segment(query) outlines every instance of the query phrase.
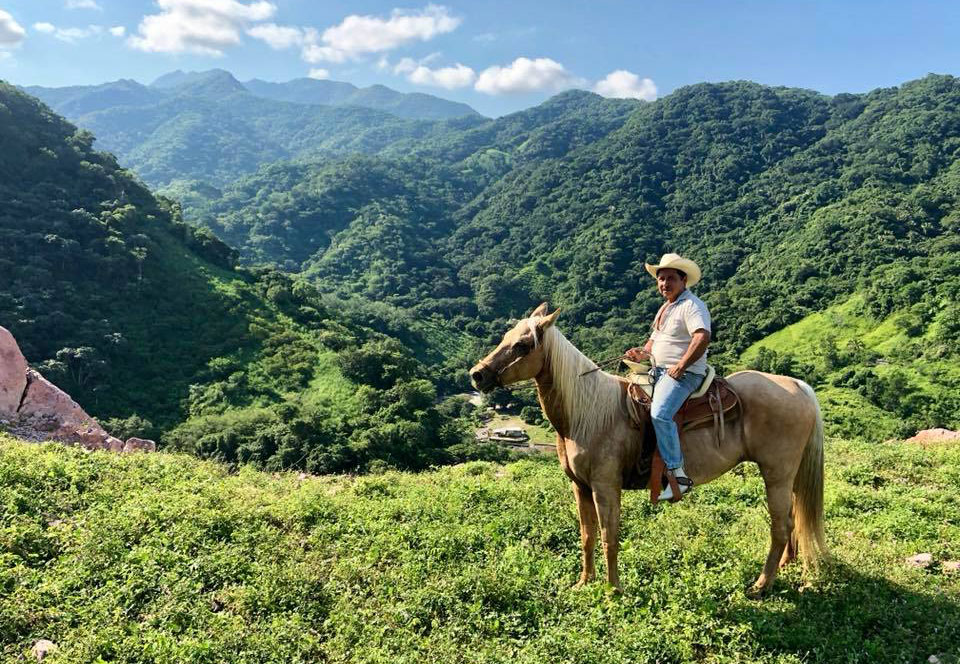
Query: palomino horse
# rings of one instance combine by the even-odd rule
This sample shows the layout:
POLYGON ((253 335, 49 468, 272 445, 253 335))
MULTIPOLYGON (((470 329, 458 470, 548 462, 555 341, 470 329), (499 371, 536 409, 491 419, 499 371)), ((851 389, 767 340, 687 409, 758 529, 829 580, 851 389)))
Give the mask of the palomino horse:
MULTIPOLYGON (((572 481, 579 516, 582 552, 582 571, 578 586, 595 578, 594 555, 599 520, 608 584, 620 591, 617 563, 621 497, 624 481, 637 465, 642 447, 642 433, 633 427, 626 408, 626 384, 624 379, 599 371, 583 374, 597 367, 553 326, 558 310, 548 315, 546 302, 508 331, 495 349, 471 369, 471 380, 481 392, 534 378, 543 412, 557 431, 557 452, 562 468, 572 481)), ((823 528, 823 421, 814 391, 804 382, 788 377, 744 370, 727 378, 742 400, 742 417, 729 424, 721 444, 711 427, 685 432, 681 437, 686 469, 696 486, 707 483, 747 460, 757 463, 765 483, 770 520, 771 545, 762 572, 750 590, 756 596, 770 588, 779 570, 799 554, 806 570, 826 552, 823 528)))

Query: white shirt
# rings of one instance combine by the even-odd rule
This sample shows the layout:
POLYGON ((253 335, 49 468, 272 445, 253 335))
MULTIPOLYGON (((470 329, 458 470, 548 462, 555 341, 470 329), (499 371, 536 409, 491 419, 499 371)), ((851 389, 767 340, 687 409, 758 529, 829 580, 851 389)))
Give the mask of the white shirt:
MULTIPOLYGON (((690 345, 695 331, 702 329, 711 332, 711 318, 706 304, 686 288, 673 303, 665 302, 656 316, 651 337, 653 343, 651 351, 657 366, 673 366, 680 362, 690 345)), ((705 375, 707 370, 706 351, 702 356, 685 370, 695 374, 705 375)))

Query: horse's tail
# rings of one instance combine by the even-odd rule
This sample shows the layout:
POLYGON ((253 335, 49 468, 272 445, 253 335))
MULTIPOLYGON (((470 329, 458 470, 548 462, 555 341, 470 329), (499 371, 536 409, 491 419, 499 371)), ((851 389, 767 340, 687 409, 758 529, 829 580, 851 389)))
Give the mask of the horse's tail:
POLYGON ((805 569, 816 568, 821 558, 828 554, 824 531, 824 428, 821 408, 813 389, 802 381, 798 381, 804 392, 809 396, 816 411, 815 425, 806 444, 798 471, 795 477, 793 488, 794 529, 793 536, 796 549, 800 556, 805 569))

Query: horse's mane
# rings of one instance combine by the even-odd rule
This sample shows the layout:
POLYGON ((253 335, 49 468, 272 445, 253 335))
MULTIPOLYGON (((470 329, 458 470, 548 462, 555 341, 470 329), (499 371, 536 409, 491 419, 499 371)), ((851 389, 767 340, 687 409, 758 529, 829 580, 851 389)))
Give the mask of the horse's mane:
POLYGON ((586 443, 593 434, 604 431, 620 417, 623 397, 618 379, 600 370, 584 375, 580 375, 598 366, 574 346, 555 326, 550 325, 543 336, 544 353, 549 364, 555 389, 560 396, 562 410, 569 429, 568 437, 586 443))

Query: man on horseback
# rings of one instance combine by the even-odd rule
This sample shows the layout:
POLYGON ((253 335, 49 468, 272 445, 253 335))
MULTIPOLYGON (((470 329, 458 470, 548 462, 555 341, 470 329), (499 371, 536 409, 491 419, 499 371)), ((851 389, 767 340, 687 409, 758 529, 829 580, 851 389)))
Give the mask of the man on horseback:
MULTIPOLYGON (((711 336, 711 318, 706 304, 687 289, 700 281, 701 271, 697 264, 676 254, 670 253, 662 256, 659 265, 645 264, 646 270, 656 279, 659 292, 666 300, 656 315, 651 335, 644 346, 630 349, 626 354, 627 359, 635 361, 651 358, 653 362, 652 373, 655 385, 651 408, 651 416, 657 439, 658 448, 669 474, 674 477, 682 495, 694 486, 684 469, 678 429, 674 417, 688 397, 701 386, 707 372, 706 355, 711 336)), ((659 500, 673 499, 673 492, 669 484, 660 495, 659 500)))

